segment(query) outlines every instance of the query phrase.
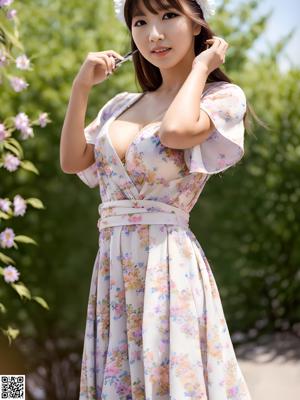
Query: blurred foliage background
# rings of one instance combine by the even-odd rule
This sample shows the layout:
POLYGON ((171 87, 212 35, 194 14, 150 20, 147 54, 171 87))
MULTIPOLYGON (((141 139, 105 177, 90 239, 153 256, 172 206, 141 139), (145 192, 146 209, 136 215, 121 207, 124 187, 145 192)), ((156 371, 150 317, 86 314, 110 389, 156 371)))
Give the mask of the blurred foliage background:
MULTIPOLYGON (((16 110, 32 113, 38 107, 48 111, 52 122, 32 141, 28 141, 26 151, 40 171, 39 183, 28 181, 28 192, 43 200, 47 210, 32 217, 30 236, 38 238, 39 246, 26 251, 26 259, 21 261, 26 267, 27 280, 31 287, 37 287, 50 306, 50 311, 46 312, 33 303, 20 307, 20 300, 12 296, 11 312, 22 332, 10 349, 4 338, 0 338, 1 353, 0 370, 2 374, 25 373, 28 385, 27 399, 77 399, 89 285, 98 245, 98 231, 96 225, 98 217, 99 189, 90 190, 74 175, 65 174, 60 170, 59 153, 60 134, 73 80, 88 52, 113 49, 124 55, 129 49, 129 34, 115 17, 111 0, 81 2, 77 0, 25 0, 14 4, 22 21, 20 29, 22 40, 36 70, 28 78, 30 89, 15 96, 5 92, 1 93, 1 113, 9 114, 16 110)), ((258 116, 270 126, 270 131, 254 123, 253 133, 245 136, 245 156, 237 166, 211 178, 191 214, 190 226, 204 250, 213 270, 219 289, 228 325, 234 344, 253 341, 266 332, 288 331, 300 337, 300 311, 299 307, 300 277, 299 264, 300 252, 299 217, 300 197, 299 176, 300 168, 299 69, 291 69, 284 73, 280 72, 277 60, 292 34, 279 41, 257 60, 248 59, 247 53, 265 30, 269 15, 257 16, 258 1, 248 0, 231 12, 226 0, 210 22, 215 34, 224 37, 230 44, 223 69, 234 82, 242 87, 258 116)), ((111 78, 92 90, 89 100, 86 125, 92 120, 105 102, 120 91, 139 91, 131 63, 126 63, 111 78)), ((3 185, 13 191, 9 181, 3 185)))

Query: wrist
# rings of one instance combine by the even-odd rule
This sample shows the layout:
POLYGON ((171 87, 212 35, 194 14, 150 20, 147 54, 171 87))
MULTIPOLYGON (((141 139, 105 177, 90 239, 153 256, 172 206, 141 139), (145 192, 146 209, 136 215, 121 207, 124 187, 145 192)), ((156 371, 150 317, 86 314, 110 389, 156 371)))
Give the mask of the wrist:
POLYGON ((90 86, 83 83, 79 81, 75 78, 72 84, 72 90, 79 91, 84 94, 88 95, 91 89, 91 87, 90 86))
POLYGON ((209 72, 208 67, 204 64, 200 62, 193 62, 192 66, 192 70, 194 70, 205 75, 207 78, 209 74, 209 72))

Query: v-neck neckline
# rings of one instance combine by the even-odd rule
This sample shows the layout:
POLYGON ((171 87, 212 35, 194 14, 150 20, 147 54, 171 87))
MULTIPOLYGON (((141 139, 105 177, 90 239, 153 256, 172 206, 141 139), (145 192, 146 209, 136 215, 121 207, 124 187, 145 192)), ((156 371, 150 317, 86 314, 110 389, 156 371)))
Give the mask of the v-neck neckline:
MULTIPOLYGON (((161 121, 153 122, 146 125, 137 132, 137 133, 129 145, 125 153, 124 158, 124 163, 119 156, 115 148, 112 143, 109 133, 109 128, 112 122, 114 121, 128 109, 133 105, 137 103, 139 100, 143 98, 148 91, 142 92, 137 94, 139 95, 133 97, 133 99, 125 102, 124 107, 122 107, 119 113, 117 112, 112 115, 109 119, 105 125, 105 136, 107 139, 108 143, 119 163, 124 169, 126 169, 127 161, 127 157, 131 147, 135 144, 136 140, 140 137, 143 131, 149 129, 154 126, 161 124, 161 121)), ((202 92, 201 99, 205 93, 209 88, 213 84, 217 82, 208 82, 209 86, 202 92)))
POLYGON ((125 168, 127 163, 127 157, 130 150, 142 133, 143 132, 148 129, 161 123, 161 121, 153 122, 146 125, 139 130, 129 145, 125 153, 124 158, 121 159, 112 143, 109 133, 109 128, 112 122, 114 121, 128 109, 142 98, 143 98, 146 93, 149 93, 146 91, 144 92, 138 93, 138 95, 133 97, 132 102, 130 99, 129 102, 125 102, 125 106, 123 107, 119 113, 113 114, 111 118, 107 121, 105 134, 109 143, 109 144, 115 155, 119 163, 125 168), (121 160, 124 159, 124 162, 121 160))

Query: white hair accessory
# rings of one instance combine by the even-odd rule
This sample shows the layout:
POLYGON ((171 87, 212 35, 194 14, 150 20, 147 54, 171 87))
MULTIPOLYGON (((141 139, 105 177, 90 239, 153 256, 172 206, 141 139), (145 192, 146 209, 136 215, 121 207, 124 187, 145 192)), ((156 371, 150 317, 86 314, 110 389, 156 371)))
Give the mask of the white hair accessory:
MULTIPOLYGON (((210 16, 215 14, 215 1, 213 0, 195 0, 200 7, 203 13, 203 15, 205 19, 210 16)), ((114 0, 114 6, 116 15, 119 20, 125 24, 126 24, 124 16, 124 7, 126 0, 114 0)))

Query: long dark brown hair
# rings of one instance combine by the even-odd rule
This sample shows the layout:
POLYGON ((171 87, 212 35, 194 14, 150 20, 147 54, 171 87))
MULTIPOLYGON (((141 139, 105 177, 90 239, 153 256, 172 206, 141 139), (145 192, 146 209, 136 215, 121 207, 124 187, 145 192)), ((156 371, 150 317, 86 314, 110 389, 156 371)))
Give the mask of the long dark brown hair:
MULTIPOLYGON (((204 18, 201 8, 195 0, 185 0, 188 7, 183 8, 180 0, 141 0, 145 6, 151 13, 158 14, 158 10, 168 10, 169 7, 173 7, 183 14, 202 27, 200 33, 195 36, 194 48, 195 56, 207 49, 205 41, 212 38, 217 35, 213 32, 204 18)), ((152 64, 137 51, 132 57, 137 79, 143 91, 154 91, 159 88, 162 83, 162 77, 159 68, 152 64)), ((125 2, 124 13, 125 21, 130 33, 132 33, 131 28, 133 13, 137 7, 138 0, 128 0, 125 2)), ((267 125, 261 121, 254 111, 252 107, 247 100, 247 108, 244 117, 244 123, 247 133, 252 131, 249 119, 249 113, 261 125, 268 129, 267 125)), ((230 83, 234 83, 219 67, 209 74, 207 79, 207 83, 222 81, 230 83)), ((137 50, 137 48, 131 34, 131 51, 137 50)))

